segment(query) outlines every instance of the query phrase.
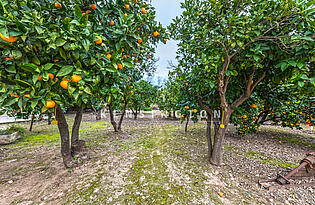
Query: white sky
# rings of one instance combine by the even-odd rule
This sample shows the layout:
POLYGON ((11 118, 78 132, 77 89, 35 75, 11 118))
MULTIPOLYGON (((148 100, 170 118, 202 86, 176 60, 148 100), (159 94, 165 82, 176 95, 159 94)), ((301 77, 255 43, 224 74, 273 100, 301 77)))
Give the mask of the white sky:
MULTIPOLYGON (((156 10, 156 15, 157 15, 156 19, 165 27, 169 25, 175 17, 180 15, 182 11, 181 12, 180 6, 180 2, 183 2, 183 0, 152 0, 152 3, 156 10)), ((176 42, 172 40, 168 40, 167 44, 160 43, 157 48, 156 51, 155 57, 160 59, 158 63, 157 61, 158 68, 155 74, 156 77, 163 76, 163 77, 167 77, 168 73, 168 61, 172 60, 174 64, 175 61, 177 46, 176 42)))

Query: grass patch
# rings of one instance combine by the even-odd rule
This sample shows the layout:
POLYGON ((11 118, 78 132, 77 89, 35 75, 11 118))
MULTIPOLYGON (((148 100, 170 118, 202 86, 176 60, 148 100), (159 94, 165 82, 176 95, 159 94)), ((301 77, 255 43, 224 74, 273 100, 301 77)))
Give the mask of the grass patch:
POLYGON ((264 154, 255 152, 251 150, 244 154, 245 156, 260 162, 264 164, 269 164, 273 166, 277 166, 285 168, 295 168, 299 165, 297 164, 295 164, 286 162, 276 159, 274 159, 265 155, 264 154))

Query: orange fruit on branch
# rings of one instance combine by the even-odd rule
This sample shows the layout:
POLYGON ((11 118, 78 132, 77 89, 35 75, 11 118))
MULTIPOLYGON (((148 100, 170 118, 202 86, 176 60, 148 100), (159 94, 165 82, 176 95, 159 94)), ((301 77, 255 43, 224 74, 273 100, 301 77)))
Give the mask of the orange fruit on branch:
POLYGON ((106 55, 109 60, 110 60, 110 59, 112 55, 110 54, 108 54, 106 55))
POLYGON ((96 10, 97 8, 95 4, 91 4, 91 8, 92 10, 96 10))
POLYGON ((50 73, 48 73, 49 77, 49 78, 53 80, 54 78, 54 74, 50 73))
POLYGON ((60 3, 56 2, 55 5, 56 8, 61 9, 62 9, 62 5, 60 3))
POLYGON ((55 103, 53 100, 49 100, 47 101, 46 102, 46 108, 54 108, 56 104, 55 103))
POLYGON ((154 32, 153 33, 153 34, 155 37, 160 35, 160 33, 156 31, 154 32))
POLYGON ((0 33, 1 40, 2 38, 4 41, 11 42, 16 42, 18 38, 15 36, 9 36, 9 38, 8 38, 4 36, 0 33))
POLYGON ((255 108, 259 107, 255 104, 250 105, 251 108, 255 108))
POLYGON ((140 44, 142 43, 142 39, 141 38, 136 41, 140 44))
POLYGON ((118 69, 122 70, 123 68, 122 64, 119 64, 117 65, 118 69))
POLYGON ((111 26, 114 26, 115 25, 114 21, 112 21, 108 24, 111 26))
POLYGON ((125 6, 126 11, 127 10, 131 9, 130 8, 130 7, 127 3, 125 6))
POLYGON ((60 86, 65 89, 68 89, 68 81, 66 80, 67 81, 64 80, 60 82, 60 86))
POLYGON ((37 80, 39 81, 42 81, 42 76, 40 74, 37 80))
POLYGON ((95 37, 99 39, 98 40, 94 42, 97 44, 101 44, 102 42, 102 38, 99 36, 97 36, 95 37))
POLYGON ((78 83, 81 79, 82 81, 82 77, 79 75, 73 75, 72 77, 72 81, 76 83, 78 83))
POLYGON ((147 13, 146 12, 145 8, 141 8, 142 15, 143 14, 147 13))

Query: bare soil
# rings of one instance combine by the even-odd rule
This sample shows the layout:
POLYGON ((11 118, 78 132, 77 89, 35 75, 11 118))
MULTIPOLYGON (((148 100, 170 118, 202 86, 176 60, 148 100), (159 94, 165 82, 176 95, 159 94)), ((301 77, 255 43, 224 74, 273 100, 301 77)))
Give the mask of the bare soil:
MULTIPOLYGON (((230 126, 224 145, 224 164, 220 167, 211 166, 207 160, 207 150, 204 123, 190 124, 188 133, 184 133, 184 125, 175 120, 156 118, 152 119, 150 114, 138 120, 126 119, 123 125, 123 132, 115 133, 107 119, 95 122, 93 114, 85 114, 80 131, 81 138, 86 140, 88 149, 77 160, 81 166, 71 169, 65 169, 60 155, 60 144, 58 131, 56 125, 48 125, 44 122, 35 123, 33 132, 26 132, 21 139, 12 144, 0 146, 0 204, 300 204, 314 204, 315 198, 315 187, 283 189, 272 192, 258 186, 257 180, 264 178, 274 178, 279 173, 286 173, 291 169, 299 164, 300 160, 304 158, 307 151, 315 150, 315 138, 314 133, 307 131, 289 130, 274 126, 264 126, 258 133, 242 137, 237 135, 234 128, 230 126), (219 191, 223 193, 223 197, 218 196, 219 191)), ((72 124, 74 116, 69 114, 67 118, 72 124)), ((29 123, 20 123, 19 126, 27 128, 29 123)), ((314 178, 304 182, 315 182, 314 178)))

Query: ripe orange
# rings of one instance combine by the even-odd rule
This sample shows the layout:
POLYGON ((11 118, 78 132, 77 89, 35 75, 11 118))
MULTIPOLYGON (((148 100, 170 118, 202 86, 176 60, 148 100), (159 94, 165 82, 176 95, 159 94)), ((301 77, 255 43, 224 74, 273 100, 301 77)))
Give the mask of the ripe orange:
POLYGON ((50 73, 48 73, 49 77, 49 78, 53 80, 54 78, 54 74, 50 73))
POLYGON ((108 54, 106 55, 109 60, 110 60, 110 59, 112 55, 110 54, 108 54))
POLYGON ((61 9, 62 9, 62 5, 60 3, 56 2, 55 5, 56 8, 61 9))
POLYGON ((82 77, 79 75, 73 75, 72 77, 72 81, 76 83, 78 83, 81 79, 82 81, 82 77))
POLYGON ((112 21, 108 24, 111 26, 114 26, 115 25, 114 21, 112 21))
POLYGON ((25 94, 24 97, 31 98, 30 95, 31 94, 25 94))
POLYGON ((127 3, 125 6, 126 10, 129 10, 130 8, 130 7, 127 3))
POLYGON ((136 41, 140 44, 142 43, 142 39, 141 38, 136 41))
POLYGON ((86 11, 87 15, 88 14, 92 12, 89 10, 86 11))
POLYGON ((122 48, 122 52, 124 52, 124 48, 122 48))
POLYGON ((164 39, 165 43, 167 43, 167 39, 164 39))
POLYGON ((196 113, 199 111, 197 109, 193 109, 193 112, 196 113))
POLYGON ((139 27, 137 29, 139 32, 141 28, 139 27))
POLYGON ((37 80, 40 81, 42 81, 42 76, 40 75, 37 80))
POLYGON ((123 68, 122 64, 119 64, 117 65, 118 69, 122 70, 123 68))
POLYGON ((49 100, 47 101, 46 102, 46 108, 54 108, 56 104, 55 103, 53 100, 49 100))
POLYGON ((10 61, 12 59, 10 58, 5 58, 6 61, 10 61))
POLYGON ((153 34, 155 37, 159 35, 160 35, 160 33, 156 31, 154 32, 153 33, 153 34))
POLYGON ((259 107, 255 104, 250 105, 251 108, 255 108, 259 107))
POLYGON ((146 12, 145 8, 142 8, 141 10, 142 14, 145 14, 146 12))
POLYGON ((189 106, 185 106, 185 109, 189 109, 189 106))
POLYGON ((68 81, 64 81, 64 80, 60 82, 60 86, 65 89, 68 89, 68 81))
POLYGON ((102 42, 102 38, 99 36, 97 36, 95 37, 99 39, 98 40, 94 42, 97 44, 101 44, 102 42))
POLYGON ((64 77, 63 76, 62 81, 69 81, 64 77))
POLYGON ((4 41, 11 42, 16 42, 18 38, 13 36, 9 36, 9 38, 8 38, 4 36, 0 33, 1 40, 2 38, 4 41))
POLYGON ((95 4, 91 4, 91 6, 92 10, 96 10, 97 8, 95 4))

